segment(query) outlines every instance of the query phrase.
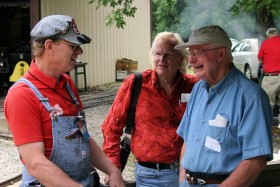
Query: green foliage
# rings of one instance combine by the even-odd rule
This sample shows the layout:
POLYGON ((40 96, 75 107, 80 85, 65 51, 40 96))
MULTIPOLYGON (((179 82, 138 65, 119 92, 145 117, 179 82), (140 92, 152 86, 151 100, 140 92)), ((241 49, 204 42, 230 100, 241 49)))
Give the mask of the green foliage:
MULTIPOLYGON (((171 26, 175 24, 180 22, 180 13, 182 12, 186 5, 187 0, 152 0, 152 13, 153 35, 159 32, 167 30, 171 26)), ((132 6, 133 0, 89 0, 89 3, 97 3, 97 10, 102 6, 107 7, 111 7, 114 9, 105 17, 105 25, 111 27, 114 23, 117 28, 124 28, 126 23, 124 17, 134 17, 137 8, 132 6)))
POLYGON ((236 0, 226 0, 228 1, 220 0, 213 0, 209 1, 203 0, 188 0, 187 3, 180 15, 180 22, 177 24, 171 26, 167 29, 180 33, 184 40, 187 41, 190 35, 192 30, 208 25, 219 25, 228 33, 231 38, 235 38, 239 40, 249 37, 257 37, 256 32, 256 27, 255 20, 254 16, 250 13, 241 13, 240 15, 233 17, 231 12, 227 10, 234 4, 236 0))
POLYGON ((180 22, 181 18, 180 14, 184 9, 187 5, 186 0, 152 0, 152 27, 153 29, 152 34, 153 38, 157 32, 167 31, 171 26, 180 22))
MULTIPOLYGON (((113 10, 106 16, 105 21, 105 25, 111 27, 114 23, 117 28, 121 28, 123 29, 126 23, 125 20, 124 22, 125 17, 134 17, 137 8, 133 6, 132 5, 133 0, 97 0, 97 9, 101 6, 107 7, 108 6, 113 8, 113 10)), ((96 0, 89 0, 90 5, 91 4, 95 2, 96 2, 96 0)))
MULTIPOLYGON (((184 39, 187 39, 192 30, 202 26, 214 24, 220 25, 229 33, 230 37, 233 37, 237 39, 241 39, 247 37, 260 37, 259 35, 269 26, 273 26, 277 27, 280 22, 280 0, 199 0, 151 0, 152 4, 152 37, 154 37, 156 33, 164 31, 171 31, 180 33, 184 39)), ((89 0, 89 3, 97 2, 97 9, 102 6, 107 7, 111 7, 113 10, 106 16, 105 21, 106 26, 110 26, 114 25, 118 28, 123 28, 126 24, 125 17, 134 17, 137 7, 132 6, 133 0, 89 0)))
POLYGON ((234 17, 244 12, 247 13, 253 13, 256 21, 257 28, 257 32, 262 35, 265 36, 265 32, 268 28, 272 27, 276 27, 278 23, 277 19, 279 19, 280 13, 280 1, 278 0, 236 0, 236 2, 230 7, 229 11, 233 13, 234 17))
POLYGON ((237 15, 241 13, 242 12, 250 12, 255 11, 257 12, 263 10, 261 9, 266 9, 270 11, 271 12, 273 16, 280 16, 280 1, 278 0, 236 0, 236 1, 229 10, 231 12, 235 15, 237 15))

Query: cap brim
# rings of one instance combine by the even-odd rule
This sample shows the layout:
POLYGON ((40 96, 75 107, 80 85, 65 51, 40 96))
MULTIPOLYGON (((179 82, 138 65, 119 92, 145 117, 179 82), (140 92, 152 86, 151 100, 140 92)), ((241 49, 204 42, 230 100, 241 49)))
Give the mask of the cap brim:
POLYGON ((67 41, 75 44, 80 45, 88 43, 92 42, 90 41, 92 40, 88 37, 82 34, 74 34, 71 32, 69 33, 68 33, 64 35, 59 36, 59 38, 61 38, 67 41))
POLYGON ((209 41, 205 41, 201 40, 202 41, 190 41, 186 43, 177 45, 174 47, 174 49, 179 50, 183 49, 184 48, 188 48, 189 46, 200 45, 209 43, 209 41))
POLYGON ((189 48, 188 47, 187 43, 183 43, 185 44, 180 44, 175 46, 174 49, 176 50, 180 50, 185 48, 189 48))
POLYGON ((214 42, 213 42, 202 40, 198 41, 189 41, 186 43, 180 44, 175 46, 174 49, 179 50, 190 47, 190 46, 199 45, 207 44, 211 43, 222 46, 227 47, 224 45, 222 45, 218 43, 214 42))

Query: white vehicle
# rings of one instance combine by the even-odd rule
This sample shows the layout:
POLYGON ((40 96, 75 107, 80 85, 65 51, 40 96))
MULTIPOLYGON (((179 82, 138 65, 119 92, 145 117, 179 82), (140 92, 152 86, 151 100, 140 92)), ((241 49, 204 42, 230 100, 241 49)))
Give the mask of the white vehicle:
POLYGON ((249 39, 245 39, 241 40, 238 44, 236 44, 232 50, 233 62, 238 69, 246 75, 249 79, 253 80, 258 83, 259 79, 260 64, 257 57, 259 49, 258 40, 257 38, 251 38, 249 39))
POLYGON ((239 41, 233 38, 230 38, 232 44, 231 51, 236 45, 236 43, 237 45, 239 41))

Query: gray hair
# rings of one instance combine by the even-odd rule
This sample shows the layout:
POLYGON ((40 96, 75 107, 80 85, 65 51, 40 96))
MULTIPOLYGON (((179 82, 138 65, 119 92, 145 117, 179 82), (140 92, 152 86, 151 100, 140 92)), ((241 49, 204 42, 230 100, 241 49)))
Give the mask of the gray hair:
POLYGON ((270 35, 278 35, 278 32, 276 28, 269 28, 266 32, 266 36, 268 37, 270 35))
MULTIPOLYGON (((153 41, 150 51, 150 54, 151 64, 154 69, 153 56, 153 50, 154 52, 156 42, 161 39, 165 39, 171 42, 174 46, 175 47, 176 45, 184 43, 183 39, 181 37, 178 33, 167 32, 165 31, 166 32, 161 32, 157 34, 153 41)), ((180 49, 182 50, 178 50, 179 54, 183 57, 182 58, 179 71, 184 74, 186 73, 187 59, 187 53, 186 49, 180 49)))

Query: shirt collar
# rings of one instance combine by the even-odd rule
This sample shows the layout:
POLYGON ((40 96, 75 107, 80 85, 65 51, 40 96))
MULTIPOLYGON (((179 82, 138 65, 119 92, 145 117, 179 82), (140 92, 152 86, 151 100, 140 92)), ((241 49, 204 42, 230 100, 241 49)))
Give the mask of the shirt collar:
MULTIPOLYGON (((30 74, 32 74, 34 77, 35 78, 44 82, 45 85, 51 88, 55 89, 55 88, 57 85, 57 79, 55 78, 50 77, 45 74, 39 69, 35 63, 35 60, 32 60, 29 70, 30 74)), ((61 75, 59 83, 59 85, 65 85, 67 80, 66 79, 64 75, 61 75)))
MULTIPOLYGON (((153 70, 151 78, 152 78, 152 85, 153 85, 158 88, 160 88, 160 87, 156 71, 154 70, 153 70)), ((178 71, 176 75, 175 81, 173 85, 176 86, 180 81, 183 77, 183 74, 178 71)))
POLYGON ((216 85, 210 88, 210 86, 206 81, 202 80, 203 82, 203 87, 207 90, 212 90, 218 94, 220 92, 221 92, 230 85, 235 78, 236 74, 237 76, 237 71, 238 71, 236 67, 234 66, 232 66, 232 67, 225 77, 216 85))

